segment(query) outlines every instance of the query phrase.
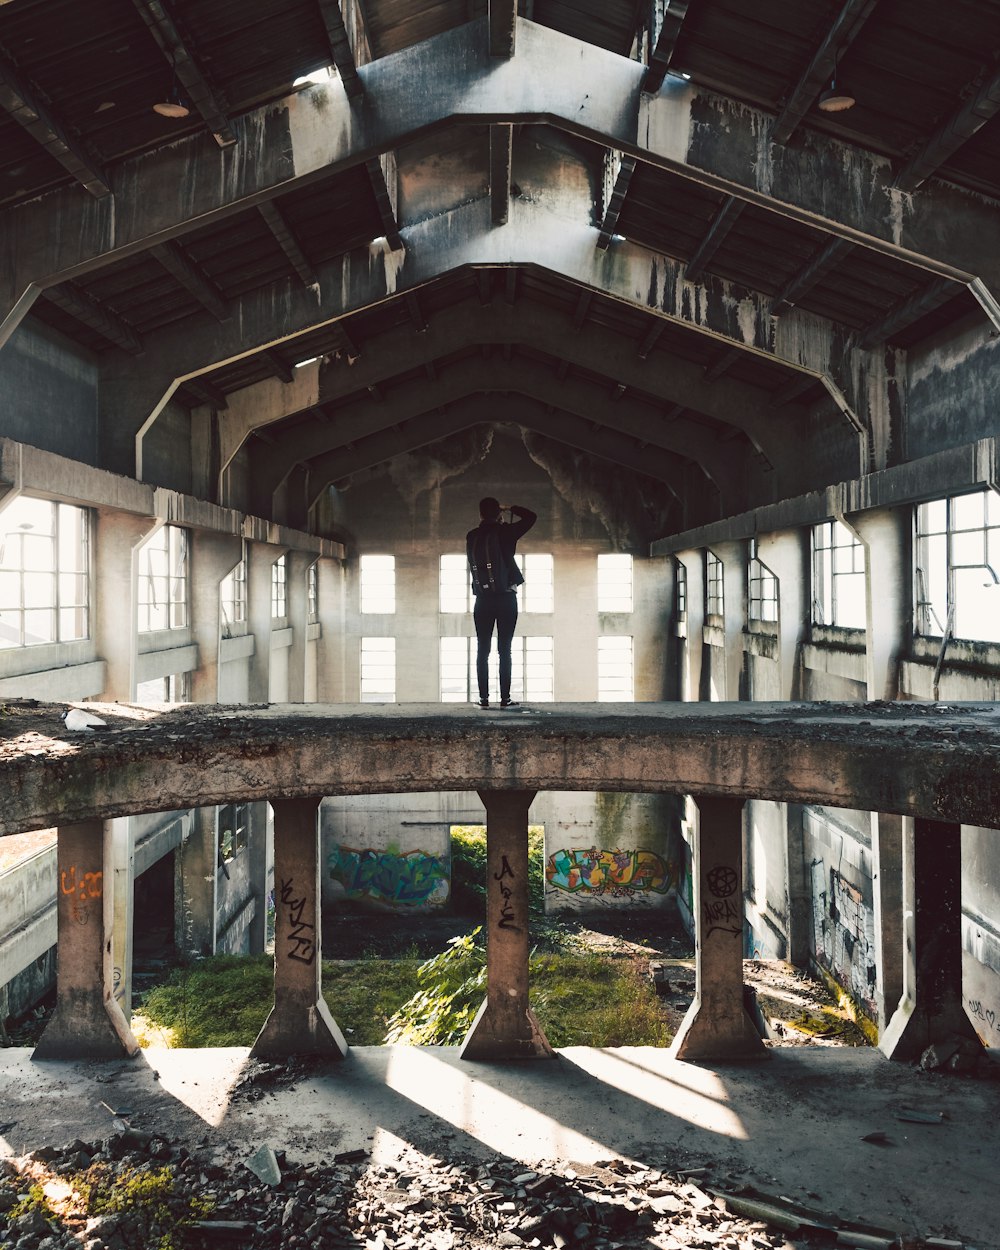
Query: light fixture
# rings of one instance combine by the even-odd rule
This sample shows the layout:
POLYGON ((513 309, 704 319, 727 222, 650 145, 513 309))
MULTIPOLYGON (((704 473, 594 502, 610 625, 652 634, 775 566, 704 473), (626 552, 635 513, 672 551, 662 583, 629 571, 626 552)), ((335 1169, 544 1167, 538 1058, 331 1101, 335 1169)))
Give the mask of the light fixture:
POLYGON ((173 65, 173 79, 169 94, 164 100, 156 103, 152 106, 154 112, 163 117, 174 119, 184 118, 190 116, 190 109, 183 99, 180 93, 177 79, 176 64, 173 65))
POLYGON ((816 106, 822 111, 828 113, 835 113, 848 110, 855 105, 856 99, 850 92, 837 85, 837 64, 835 59, 834 67, 829 86, 821 93, 816 106))

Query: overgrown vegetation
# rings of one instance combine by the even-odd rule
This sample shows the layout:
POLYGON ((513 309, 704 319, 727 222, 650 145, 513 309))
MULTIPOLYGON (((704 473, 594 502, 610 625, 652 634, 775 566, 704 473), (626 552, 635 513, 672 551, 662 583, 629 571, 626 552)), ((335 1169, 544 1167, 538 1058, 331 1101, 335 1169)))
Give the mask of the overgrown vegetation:
MULTIPOLYGON (((451 902, 455 912, 483 921, 486 915, 486 834, 484 826, 453 826, 451 832, 451 902)), ((544 826, 531 824, 528 829, 528 858, 529 906, 533 919, 544 912, 544 826)))

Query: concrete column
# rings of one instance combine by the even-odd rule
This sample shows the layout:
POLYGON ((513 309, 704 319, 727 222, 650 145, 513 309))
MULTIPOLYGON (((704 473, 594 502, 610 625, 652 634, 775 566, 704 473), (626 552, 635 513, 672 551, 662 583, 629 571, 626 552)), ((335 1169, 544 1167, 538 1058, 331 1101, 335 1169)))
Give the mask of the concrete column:
POLYGON ((961 824, 916 818, 911 836, 903 838, 903 904, 907 927, 903 972, 903 996, 884 1033, 880 1037, 879 1048, 892 1059, 915 1061, 929 1045, 960 1042, 964 1051, 983 1048, 965 1011, 962 997, 961 824))
POLYGON ((904 839, 903 827, 908 818, 884 813, 872 813, 872 863, 876 972, 876 998, 880 1038, 885 1033, 903 995, 903 930, 903 869, 902 850, 904 839))
POLYGON ((678 553, 677 557, 686 569, 686 634, 681 685, 681 698, 685 701, 698 701, 700 697, 704 642, 704 556, 700 550, 678 553))
POLYGON ((266 943, 266 926, 269 892, 268 887, 270 858, 268 825, 266 804, 254 804, 248 833, 249 885, 255 901, 254 912, 248 928, 249 954, 259 954, 264 952, 266 943))
POLYGON ((122 1058, 136 1054, 138 1047, 122 1011, 113 994, 111 944, 113 898, 105 888, 109 846, 109 821, 92 820, 58 827, 57 840, 58 889, 57 900, 57 1007, 31 1057, 38 1059, 122 1058))
POLYGON ((344 562, 324 558, 319 561, 319 622, 321 631, 317 657, 317 697, 320 702, 333 702, 344 701, 346 697, 344 678, 345 669, 346 621, 346 575, 344 562))
POLYGON ((305 702, 306 639, 308 618, 307 569, 313 558, 310 554, 296 551, 288 553, 287 590, 288 622, 293 632, 293 641, 288 658, 288 701, 294 703, 305 702))
POLYGON ((112 986, 114 996, 126 1019, 130 1021, 134 935, 134 894, 135 886, 133 817, 119 817, 105 822, 105 887, 111 893, 114 922, 111 934, 112 986))
POLYGON ((199 665, 191 675, 192 701, 196 703, 214 703, 218 701, 218 672, 221 631, 220 622, 220 583, 241 560, 244 542, 240 536, 192 531, 191 577, 192 637, 198 648, 199 665))
POLYGON ((274 975, 274 1005, 250 1053, 258 1057, 286 1058, 292 1055, 321 1055, 328 1058, 343 1058, 349 1048, 321 993, 321 925, 319 799, 274 800, 276 909, 274 975))
POLYGON ((487 995, 462 1046, 460 1058, 475 1060, 554 1057, 552 1050, 529 1006, 528 973, 529 939, 527 825, 529 808, 536 794, 532 791, 479 791, 486 810, 487 844, 487 995))
POLYGON ((267 544, 251 543, 248 547, 248 622, 250 631, 254 637, 254 652, 250 661, 249 684, 249 702, 254 703, 267 703, 269 699, 270 644, 272 624, 271 607, 271 589, 272 567, 275 561, 282 553, 281 549, 267 544))
POLYGON ((682 1060, 717 1060, 758 1058, 768 1054, 756 1026, 744 1007, 743 970, 744 922, 742 856, 742 799, 696 796, 699 813, 699 826, 693 853, 694 908, 696 917, 696 994, 693 1002, 673 1042, 670 1053, 682 1060))
POLYGON ((913 628, 913 601, 911 559, 912 539, 910 509, 881 509, 851 515, 845 519, 864 545, 866 555, 867 618, 868 622, 866 656, 868 699, 898 699, 901 661, 910 642, 913 628))
POLYGON ((758 557, 778 580, 779 607, 778 624, 780 700, 793 701, 801 698, 800 651, 808 633, 811 613, 809 600, 811 581, 809 532, 804 529, 777 532, 760 536, 758 540, 758 557))
POLYGON ((99 509, 95 537, 95 576, 94 581, 95 609, 94 636, 98 653, 106 664, 105 686, 102 697, 108 701, 131 701, 135 694, 137 641, 136 593, 137 589, 137 548, 159 525, 157 519, 99 509))
POLYGON ((217 808, 213 806, 194 810, 191 833, 179 849, 180 873, 181 877, 182 941, 186 953, 197 955, 212 955, 216 953, 217 928, 216 924, 218 871, 217 808))
POLYGON ((808 968, 812 944, 812 889, 809 869, 804 850, 803 807, 797 804, 779 804, 785 824, 785 879, 787 910, 787 960, 796 967, 808 968))
POLYGON ((745 661, 743 637, 747 614, 747 563, 746 544, 742 541, 727 541, 714 544, 712 550, 723 563, 723 579, 725 658, 726 687, 723 698, 727 701, 738 701, 741 696, 741 680, 745 661))

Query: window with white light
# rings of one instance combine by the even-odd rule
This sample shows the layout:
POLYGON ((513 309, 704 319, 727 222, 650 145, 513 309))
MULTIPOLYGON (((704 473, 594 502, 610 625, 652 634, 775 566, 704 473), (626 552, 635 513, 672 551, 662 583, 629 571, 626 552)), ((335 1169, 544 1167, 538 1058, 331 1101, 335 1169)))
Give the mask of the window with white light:
POLYGON ((687 573, 686 566, 677 559, 674 563, 675 578, 674 589, 674 597, 675 617, 678 622, 686 621, 687 607, 687 573))
POLYGON ((151 679, 137 684, 135 703, 140 704, 180 704, 190 702, 190 673, 184 672, 151 679))
POLYGON ((812 620, 815 625, 865 629, 867 624, 865 554, 862 544, 845 524, 838 520, 830 520, 812 527, 812 620))
POLYGON ((319 576, 318 561, 314 561, 307 567, 307 623, 316 623, 319 618, 319 576))
POLYGON ((634 700, 633 641, 631 636, 606 635, 598 638, 598 701, 629 702, 634 700))
POLYGON ((395 613, 395 557, 390 555, 362 555, 360 559, 360 596, 362 613, 395 613))
POLYGON ((706 553, 705 578, 705 614, 707 618, 714 618, 720 621, 724 618, 724 564, 710 549, 706 553))
POLYGON ((245 555, 220 583, 220 605, 222 624, 222 636, 227 639, 247 632, 247 567, 245 555))
POLYGON ((525 579, 524 583, 517 588, 519 607, 526 612, 537 613, 551 613, 554 608, 554 567, 553 556, 548 553, 531 553, 523 555, 515 555, 515 560, 525 579))
POLYGON ((916 510, 915 575, 916 633, 929 637, 943 637, 946 631, 954 638, 971 641, 1000 642, 1000 495, 989 489, 920 504, 916 510))
POLYGON ((234 803, 218 807, 218 861, 220 866, 229 862, 243 849, 249 844, 250 805, 246 803, 234 803))
POLYGON ((440 556, 439 575, 439 595, 440 613, 466 613, 472 610, 475 603, 471 588, 471 578, 467 557, 464 553, 447 553, 440 556))
POLYGON ((187 530, 171 525, 160 527, 141 547, 139 553, 138 597, 138 631, 145 632, 186 627, 189 623, 189 535, 187 530))
POLYGON ((631 612, 633 608, 633 559, 631 555, 623 554, 603 554, 598 556, 598 612, 631 612))
MULTIPOLYGON (((515 636, 512 642, 511 698, 517 702, 551 702, 554 698, 554 672, 553 639, 549 636, 515 636)), ((466 702, 478 700, 478 684, 476 672, 477 639, 465 637, 440 638, 440 697, 442 702, 466 702)), ((494 699, 499 701, 499 660, 495 645, 491 652, 489 666, 490 690, 494 699)))
POLYGON ((90 513, 80 507, 21 496, 0 513, 0 649, 79 640, 89 638, 89 613, 90 513))
POLYGON ((283 554, 271 564, 271 620, 287 618, 287 581, 288 565, 287 554, 283 554))
POLYGON ((775 623, 778 619, 778 579, 759 558, 756 539, 751 539, 749 547, 748 586, 748 615, 751 623, 775 623))
POLYGON ((395 639, 383 637, 362 637, 361 642, 360 698, 362 703, 385 703, 396 702, 396 670, 395 639))

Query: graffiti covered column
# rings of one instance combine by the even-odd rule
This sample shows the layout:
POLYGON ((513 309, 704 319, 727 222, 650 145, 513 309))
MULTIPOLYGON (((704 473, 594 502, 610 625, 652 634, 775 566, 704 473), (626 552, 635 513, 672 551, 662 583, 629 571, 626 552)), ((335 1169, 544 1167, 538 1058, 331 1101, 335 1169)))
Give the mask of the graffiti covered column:
POLYGON ((321 994, 320 893, 318 799, 273 800, 276 916, 275 920, 274 1005, 251 1051, 255 1057, 286 1058, 292 1055, 317 1054, 337 1059, 347 1055, 347 1045, 321 994))
POLYGON ((553 1057, 553 1052, 529 1006, 528 983, 529 930, 528 913, 528 859, 527 836, 528 809, 535 796, 533 791, 480 791, 480 796, 486 808, 487 844, 487 998, 480 1009, 460 1051, 460 1058, 475 1060, 553 1057))
POLYGON ((113 992, 111 943, 113 892, 105 889, 111 822, 93 820, 58 827, 57 839, 57 998, 55 1011, 31 1057, 37 1059, 118 1058, 134 1055, 139 1048, 113 992))
MULTIPOLYGON (((961 824, 917 818, 913 822, 912 836, 903 836, 903 915, 912 928, 903 942, 903 996, 878 1044, 890 1058, 906 1061, 917 1059, 931 1044, 967 1055, 977 1054, 983 1047, 964 1008, 962 991, 961 824)), ((942 1062, 951 1057, 942 1051, 942 1062)))
POLYGON ((742 856, 742 799, 695 796, 700 818, 693 859, 694 907, 696 919, 696 995, 672 1045, 671 1055, 684 1060, 745 1059, 765 1056, 767 1052, 756 1026, 744 1007, 743 958, 744 926, 742 856))

